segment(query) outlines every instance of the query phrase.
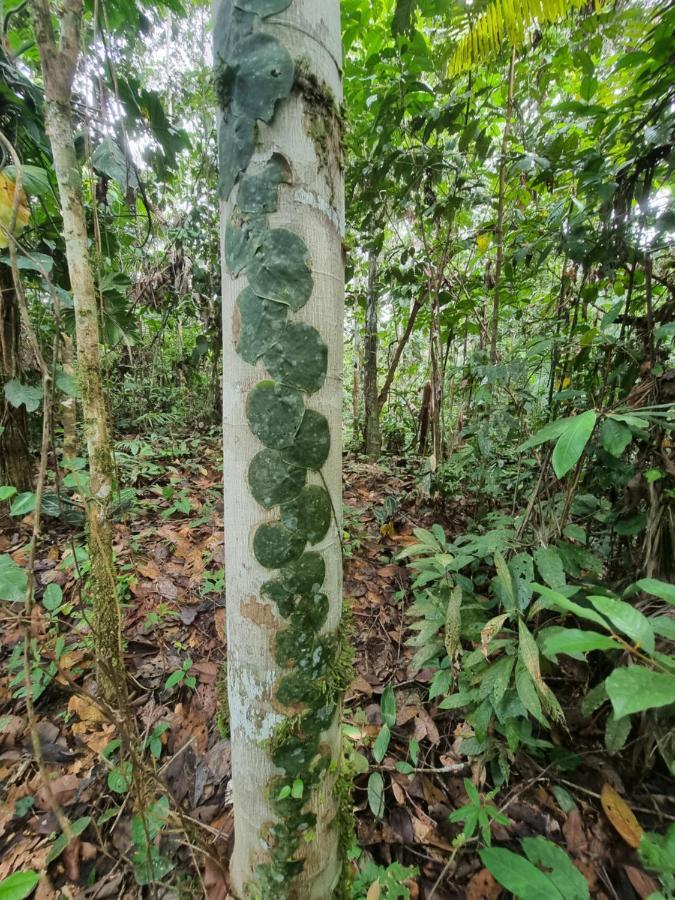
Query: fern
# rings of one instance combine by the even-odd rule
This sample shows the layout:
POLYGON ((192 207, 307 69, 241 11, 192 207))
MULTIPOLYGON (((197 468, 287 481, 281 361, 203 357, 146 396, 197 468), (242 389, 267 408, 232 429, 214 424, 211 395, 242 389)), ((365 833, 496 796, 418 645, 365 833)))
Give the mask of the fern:
POLYGON ((588 0, 493 0, 486 10, 481 14, 471 28, 459 42, 449 63, 448 77, 458 76, 477 64, 485 63, 499 52, 506 40, 514 47, 520 47, 525 41, 528 30, 536 23, 540 25, 552 23, 561 19, 570 11, 585 6, 588 0))

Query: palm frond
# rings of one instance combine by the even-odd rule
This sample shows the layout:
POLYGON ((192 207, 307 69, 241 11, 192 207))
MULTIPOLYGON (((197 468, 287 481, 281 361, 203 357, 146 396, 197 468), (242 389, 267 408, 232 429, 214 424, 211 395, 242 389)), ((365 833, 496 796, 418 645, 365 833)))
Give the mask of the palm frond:
POLYGON ((524 43, 529 29, 535 24, 543 25, 552 23, 561 19, 570 11, 585 6, 588 0, 493 0, 489 7, 481 14, 471 28, 460 40, 449 63, 448 72, 449 77, 457 76, 477 64, 485 63, 499 52, 505 41, 516 48, 524 43))

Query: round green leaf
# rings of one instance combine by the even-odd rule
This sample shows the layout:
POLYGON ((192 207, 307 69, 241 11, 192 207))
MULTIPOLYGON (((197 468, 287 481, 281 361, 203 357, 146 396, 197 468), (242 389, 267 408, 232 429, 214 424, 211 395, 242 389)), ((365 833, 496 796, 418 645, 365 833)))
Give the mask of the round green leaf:
POLYGON ((262 233, 247 268, 247 273, 251 287, 258 296, 286 304, 296 311, 302 308, 310 298, 313 288, 313 279, 308 263, 308 252, 304 241, 297 235, 286 229, 272 229, 262 233))
POLYGON ((292 444, 300 426, 304 413, 304 407, 301 395, 297 390, 269 381, 264 381, 255 386, 248 395, 246 410, 249 424, 253 432, 267 448, 281 450, 292 444))
POLYGON ((277 569, 301 557, 306 543, 304 535, 290 530, 281 523, 263 523, 256 531, 253 542, 253 549, 255 557, 264 568, 277 569))
POLYGON ((330 449, 330 432, 327 419, 321 413, 308 409, 304 414, 300 427, 291 446, 281 451, 284 458, 290 462, 318 471, 325 463, 328 457, 330 449))
POLYGON ((239 42, 234 49, 231 59, 231 65, 236 71, 232 96, 233 108, 236 114, 250 118, 270 122, 274 115, 276 103, 280 100, 288 97, 292 88, 294 76, 294 63, 288 51, 271 35, 260 32, 255 32, 239 42))
POLYGON ((284 504, 281 509, 281 521, 289 530, 301 533, 311 544, 315 544, 322 540, 326 535, 330 526, 332 511, 330 498, 325 488, 315 485, 309 485, 304 487, 297 497, 289 502, 284 504))
POLYGON ((236 348, 239 355, 252 366, 276 342, 286 327, 288 306, 258 297, 250 288, 246 288, 237 298, 237 307, 239 315, 239 334, 236 348))
POLYGON ((328 351, 317 330, 303 322, 288 325, 275 344, 268 349, 264 356, 264 363, 271 376, 279 381, 297 388, 307 393, 314 393, 322 387, 326 376, 328 351))
POLYGON ((291 501, 302 491, 306 477, 306 470, 295 466, 285 461, 278 451, 266 449, 258 453, 253 459, 249 468, 248 479, 252 494, 258 503, 269 509, 279 504, 291 501))
POLYGON ((237 207, 243 213, 249 213, 255 215, 262 215, 276 212, 278 205, 278 188, 281 183, 290 183, 291 179, 290 167, 284 156, 276 152, 260 175, 244 175, 241 180, 237 196, 237 207))
POLYGON ((246 170, 252 158, 255 145, 255 123, 253 119, 244 115, 234 115, 231 111, 227 111, 221 118, 218 136, 219 160, 218 193, 222 200, 227 200, 241 173, 246 170))
POLYGON ((50 583, 45 589, 42 602, 44 607, 49 611, 55 611, 61 606, 63 598, 62 590, 60 586, 54 583, 50 583))
POLYGON ((43 391, 41 387, 36 387, 20 383, 17 379, 12 379, 5 384, 4 389, 5 398, 10 405, 17 408, 24 404, 28 412, 33 412, 37 410, 41 403, 43 395, 43 391))

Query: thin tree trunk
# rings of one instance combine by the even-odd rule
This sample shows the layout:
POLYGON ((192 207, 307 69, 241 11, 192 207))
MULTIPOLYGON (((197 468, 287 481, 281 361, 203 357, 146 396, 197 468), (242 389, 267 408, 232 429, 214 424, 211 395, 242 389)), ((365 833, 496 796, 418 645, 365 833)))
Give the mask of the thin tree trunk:
POLYGON ((383 386, 378 397, 378 403, 381 410, 386 402, 402 355, 412 333, 417 316, 424 303, 425 296, 423 295, 416 299, 411 307, 406 327, 398 343, 387 372, 383 386))
POLYGON ((361 420, 361 396, 362 374, 362 341, 361 328, 355 311, 354 316, 353 355, 352 412, 353 434, 353 441, 355 449, 360 449, 362 437, 361 420))
POLYGON ((442 351, 440 339, 440 316, 439 291, 438 286, 432 293, 432 301, 430 333, 431 383, 431 425, 433 454, 432 469, 436 468, 442 462, 443 446, 442 421, 443 389, 442 358, 442 351))
POLYGON ((371 251, 369 259, 365 339, 364 393, 365 415, 365 450, 368 457, 371 461, 377 461, 381 452, 380 415, 380 405, 378 399, 377 376, 378 344, 378 292, 377 288, 378 270, 377 256, 371 251))
POLYGON ((88 455, 91 493, 87 505, 88 545, 91 568, 88 589, 93 609, 93 631, 99 689, 108 702, 121 707, 127 694, 123 661, 121 608, 118 600, 112 548, 112 531, 109 512, 113 488, 113 465, 102 379, 99 326, 94 278, 89 255, 81 173, 76 154, 71 106, 73 79, 79 55, 83 0, 67 0, 60 15, 60 36, 58 44, 52 24, 49 0, 31 0, 37 42, 40 53, 45 91, 45 120, 58 184, 69 276, 74 303, 79 383, 82 395, 83 427, 88 455))
POLYGON ((28 418, 25 406, 14 407, 6 401, 4 391, 5 383, 15 378, 20 379, 19 353, 21 328, 19 311, 11 272, 8 266, 0 262, 0 311, 1 345, 2 353, 0 359, 0 474, 3 484, 15 487, 20 492, 32 491, 33 485, 33 469, 30 451, 28 418))
MULTIPOLYGON (((344 268, 341 244, 344 224, 341 136, 340 12, 338 0, 283 0, 267 16, 245 17, 230 0, 218 0, 214 26, 215 75, 223 110, 220 131, 220 192, 222 200, 225 525, 225 558, 228 643, 228 691, 230 712, 235 844, 230 866, 233 896, 327 900, 334 895, 343 867, 340 820, 342 773, 339 707, 347 679, 340 542, 344 268), (264 111, 240 78, 237 62, 252 42, 268 55, 278 76, 277 101, 264 111), (244 148, 257 130, 255 153, 248 157, 244 148), (264 204, 256 202, 265 183, 264 204)), ((271 86, 260 71, 261 91, 271 86)))
MULTIPOLYGON (((65 395, 61 401, 61 420, 63 431, 63 460, 75 459, 78 455, 77 438, 77 402, 75 397, 65 395)), ((64 373, 71 376, 75 374, 74 361, 73 342, 70 336, 63 334, 61 338, 61 354, 62 366, 64 373)))
POLYGON ((511 57, 508 78, 508 91, 505 126, 503 136, 499 172, 499 188, 497 226, 496 231, 497 247, 493 304, 490 341, 490 359, 493 366, 497 360, 497 345, 499 329, 501 280, 504 255, 504 218, 506 175, 506 158, 511 127, 514 96, 516 51, 513 47, 511 57))

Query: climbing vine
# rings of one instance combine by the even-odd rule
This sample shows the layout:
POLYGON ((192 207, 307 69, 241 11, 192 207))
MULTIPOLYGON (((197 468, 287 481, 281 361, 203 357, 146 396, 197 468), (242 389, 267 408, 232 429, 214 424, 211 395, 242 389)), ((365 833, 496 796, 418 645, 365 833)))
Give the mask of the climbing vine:
POLYGON ((277 211, 280 184, 292 184, 292 168, 282 154, 274 153, 260 172, 247 174, 255 149, 257 121, 272 122, 279 103, 289 98, 298 74, 290 54, 273 36, 255 30, 259 22, 290 7, 292 0, 223 0, 217 13, 214 36, 216 85, 222 113, 219 131, 219 193, 225 202, 237 185, 236 205, 225 229, 225 262, 232 277, 245 275, 249 283, 237 298, 234 333, 238 356, 253 366, 261 359, 270 377, 254 386, 247 397, 246 414, 249 426, 262 445, 248 469, 248 484, 254 498, 264 510, 279 509, 279 519, 258 525, 253 538, 253 552, 260 565, 277 573, 262 586, 263 597, 274 604, 284 625, 275 635, 275 659, 283 673, 275 685, 275 710, 283 716, 265 747, 279 772, 268 785, 268 802, 278 821, 267 825, 262 836, 269 850, 268 859, 256 867, 257 883, 250 891, 270 899, 288 897, 292 879, 300 874, 305 863, 298 853, 303 843, 312 841, 317 818, 308 808, 309 800, 328 770, 338 766, 321 736, 335 720, 340 696, 349 682, 350 662, 344 624, 334 633, 324 633, 331 603, 322 589, 326 572, 323 556, 311 548, 325 539, 335 514, 321 471, 329 455, 331 441, 328 421, 321 413, 306 407, 305 399, 322 388, 327 374, 328 349, 316 328, 288 317, 310 302, 314 286, 308 250, 302 238, 285 228, 269 228, 267 216, 277 211), (309 472, 317 473, 321 484, 307 483, 309 472))

